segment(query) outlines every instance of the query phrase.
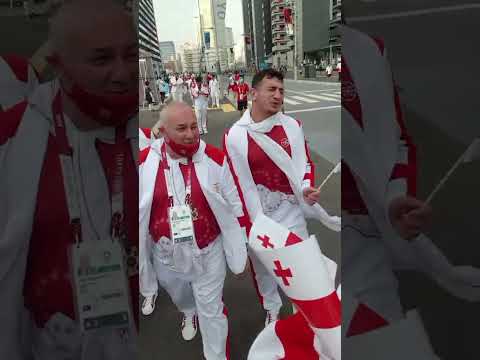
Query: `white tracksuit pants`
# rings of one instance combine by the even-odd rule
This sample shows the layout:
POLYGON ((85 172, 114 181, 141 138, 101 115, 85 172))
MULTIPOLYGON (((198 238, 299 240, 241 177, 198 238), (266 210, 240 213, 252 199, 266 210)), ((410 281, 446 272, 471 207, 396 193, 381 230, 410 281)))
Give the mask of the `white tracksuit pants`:
MULTIPOLYGON (((389 322, 393 322, 403 318, 403 310, 398 291, 398 282, 392 268, 390 256, 374 222, 366 215, 349 215, 343 211, 342 216, 342 283, 359 284, 358 289, 353 286, 347 290, 360 302, 372 309, 389 322)), ((346 318, 346 324, 351 320, 346 318)))
POLYGON ((207 131, 207 115, 208 99, 204 98, 197 98, 194 103, 195 113, 197 118, 198 124, 199 129, 203 131, 207 131))
POLYGON ((222 300, 224 283, 226 275, 226 262, 220 237, 211 245, 208 253, 203 255, 204 259, 205 269, 204 273, 190 281, 183 278, 153 258, 154 267, 160 284, 167 292, 179 310, 184 313, 191 314, 196 311, 198 316, 199 326, 203 342, 203 349, 206 360, 225 360, 228 330, 228 322, 224 305, 222 300))
POLYGON ((211 100, 212 108, 215 104, 216 107, 220 107, 220 92, 218 91, 212 91, 211 96, 211 100))

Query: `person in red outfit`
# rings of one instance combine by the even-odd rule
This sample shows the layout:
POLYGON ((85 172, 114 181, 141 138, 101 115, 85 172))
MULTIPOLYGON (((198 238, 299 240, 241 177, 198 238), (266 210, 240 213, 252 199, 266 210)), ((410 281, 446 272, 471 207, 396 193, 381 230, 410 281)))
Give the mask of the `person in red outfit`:
POLYGON ((236 95, 237 103, 237 110, 241 111, 243 115, 244 111, 248 109, 248 95, 250 91, 249 85, 245 83, 243 78, 240 78, 239 82, 235 85, 234 89, 233 89, 236 95))

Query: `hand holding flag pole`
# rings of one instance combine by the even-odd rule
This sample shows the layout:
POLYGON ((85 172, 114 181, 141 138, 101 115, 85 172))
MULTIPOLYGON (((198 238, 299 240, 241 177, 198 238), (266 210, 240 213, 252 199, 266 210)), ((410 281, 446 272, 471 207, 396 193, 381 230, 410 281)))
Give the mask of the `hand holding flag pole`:
POLYGON ((476 138, 470 145, 465 152, 464 152, 441 180, 430 194, 425 202, 425 205, 429 204, 435 195, 443 186, 449 178, 453 173, 461 164, 470 162, 480 158, 480 138, 476 138))

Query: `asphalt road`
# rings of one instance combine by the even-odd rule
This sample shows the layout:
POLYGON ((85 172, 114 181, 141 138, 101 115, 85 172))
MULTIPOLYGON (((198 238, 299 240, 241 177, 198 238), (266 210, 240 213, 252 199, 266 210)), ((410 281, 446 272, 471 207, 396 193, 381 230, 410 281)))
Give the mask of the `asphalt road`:
MULTIPOLYGON (((285 110, 290 115, 301 120, 304 124, 306 136, 312 149, 312 155, 316 168, 316 182, 320 183, 340 158, 340 131, 339 84, 285 81, 286 97, 291 103, 286 103, 285 110)), ((155 312, 149 317, 141 317, 140 344, 140 359, 146 360, 162 358, 201 359, 202 347, 200 334, 192 341, 188 343, 182 340, 180 332, 181 315, 172 304, 166 292, 160 292, 155 312)), ((229 312, 231 359, 236 360, 245 359, 252 342, 263 327, 265 315, 258 301, 250 273, 245 273, 238 278, 229 273, 225 283, 224 300, 229 312)), ((224 110, 208 110, 209 133, 202 139, 216 146, 221 146, 223 133, 236 121, 240 118, 240 113, 227 105, 224 110)), ((332 232, 313 222, 308 224, 310 232, 316 234, 324 252, 336 261, 340 261, 340 234, 332 232)), ((333 176, 322 194, 322 205, 332 214, 340 214, 340 176, 333 176)), ((158 112, 142 111, 140 115, 140 127, 150 127, 158 120, 158 112)), ((290 306, 283 306, 282 315, 290 314, 290 306)), ((221 103, 228 104, 229 100, 226 96, 221 103)), ((288 303, 285 299, 284 304, 288 303)))

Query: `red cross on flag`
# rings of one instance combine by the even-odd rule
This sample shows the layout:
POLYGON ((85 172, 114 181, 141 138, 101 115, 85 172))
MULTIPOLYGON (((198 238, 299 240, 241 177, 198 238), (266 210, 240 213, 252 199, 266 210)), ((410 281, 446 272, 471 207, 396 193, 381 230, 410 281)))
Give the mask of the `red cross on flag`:
MULTIPOLYGON (((281 225, 261 213, 256 219, 251 229, 249 237, 249 246, 299 311, 297 314, 285 320, 297 324, 299 333, 305 334, 293 342, 297 345, 305 341, 310 344, 310 355, 316 354, 312 357, 307 356, 305 346, 302 351, 302 359, 316 359, 321 354, 328 359, 341 359, 341 304, 335 288, 334 280, 336 265, 322 254, 317 239, 313 236, 307 239, 302 239, 281 225)), ((281 337, 283 325, 287 324, 280 319, 274 329, 277 337, 281 337)), ((259 357, 252 355, 249 359, 273 359, 276 357, 259 357)), ((255 350, 251 354, 262 353, 255 350)), ((283 346, 283 352, 288 351, 283 346)))

